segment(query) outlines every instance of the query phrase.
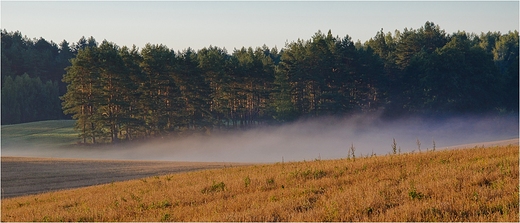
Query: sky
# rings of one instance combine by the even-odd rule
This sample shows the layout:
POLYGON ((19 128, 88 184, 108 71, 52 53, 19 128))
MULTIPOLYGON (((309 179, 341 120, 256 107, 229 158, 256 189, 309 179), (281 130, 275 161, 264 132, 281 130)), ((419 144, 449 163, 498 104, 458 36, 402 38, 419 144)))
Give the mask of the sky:
POLYGON ((403 1, 399 2, 387 1, 378 2, 372 1, 297 2, 293 1, 280 2, 266 1, 254 2, 248 1, 232 2, 213 1, 209 2, 191 1, 92 1, 88 2, 68 1, 37 2, 17 1, 1 1, 1 28, 10 31, 18 31, 30 38, 42 38, 57 43, 67 40, 70 44, 76 42, 83 36, 88 37, 92 36, 99 42, 106 40, 113 42, 120 46, 135 46, 142 48, 146 43, 162 44, 177 51, 190 47, 197 50, 211 45, 226 48, 228 52, 245 47, 260 47, 264 45, 281 49, 288 43, 301 39, 308 40, 319 30, 325 33, 330 29, 334 36, 342 37, 349 35, 353 41, 359 40, 363 43, 373 37, 382 29, 385 33, 406 28, 418 29, 428 21, 433 22, 450 34, 459 30, 478 34, 482 32, 497 31, 504 33, 514 30, 519 30, 519 1, 502 2, 468 1, 457 2, 451 1, 403 1))

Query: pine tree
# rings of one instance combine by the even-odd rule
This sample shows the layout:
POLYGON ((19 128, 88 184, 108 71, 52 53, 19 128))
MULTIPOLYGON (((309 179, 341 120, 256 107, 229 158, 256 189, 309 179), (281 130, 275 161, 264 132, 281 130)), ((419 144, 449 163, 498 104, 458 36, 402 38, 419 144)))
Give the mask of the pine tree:
POLYGON ((180 102, 180 93, 179 86, 175 83, 173 71, 173 66, 175 62, 175 53, 163 45, 155 45, 147 44, 141 51, 143 59, 141 63, 141 68, 145 76, 144 83, 140 86, 141 98, 141 102, 144 106, 142 112, 144 112, 145 122, 148 129, 148 135, 161 135, 178 127, 179 114, 182 109, 180 102))
POLYGON ((65 114, 71 114, 72 118, 76 120, 75 128, 80 131, 79 136, 83 139, 83 143, 87 143, 87 139, 90 138, 90 143, 96 143, 96 139, 102 135, 102 130, 99 124, 99 115, 97 111, 99 103, 97 96, 100 95, 101 88, 99 80, 100 71, 97 65, 99 59, 95 47, 86 47, 86 48, 79 50, 77 56, 71 60, 72 65, 66 69, 66 74, 64 75, 63 82, 67 83, 67 93, 62 96, 62 106, 65 114))
POLYGON ((231 84, 233 81, 228 71, 230 58, 225 49, 210 46, 209 48, 203 48, 197 52, 199 62, 199 66, 205 79, 208 83, 210 88, 210 96, 211 100, 210 105, 210 111, 214 121, 213 125, 221 128, 230 121, 231 117, 230 118, 231 109, 230 105, 231 89, 231 84))
POLYGON ((180 114, 182 118, 180 124, 185 125, 185 129, 200 130, 213 125, 212 116, 210 110, 210 102, 211 102, 209 85, 202 74, 202 72, 198 65, 197 53, 192 50, 189 48, 178 54, 175 73, 176 81, 179 85, 183 100, 185 109, 180 114))
POLYGON ((287 76, 286 72, 276 72, 276 74, 273 88, 271 92, 269 100, 270 102, 270 108, 272 111, 273 117, 276 121, 281 122, 286 122, 295 120, 297 117, 297 113, 293 103, 291 100, 291 88, 287 76))
POLYGON ((142 61, 142 58, 138 51, 137 47, 134 45, 131 49, 125 46, 120 49, 119 54, 124 64, 124 75, 121 79, 125 80, 124 86, 121 90, 123 96, 122 100, 127 104, 121 110, 122 116, 120 119, 120 129, 124 130, 124 134, 123 138, 127 140, 131 140, 145 137, 146 132, 145 123, 142 110, 145 109, 142 98, 142 94, 140 86, 144 84, 145 77, 139 65, 142 61))
POLYGON ((110 142, 117 142, 119 139, 120 128, 123 121, 129 118, 127 112, 130 105, 127 100, 129 91, 127 90, 127 86, 130 81, 125 69, 125 65, 119 53, 119 47, 111 42, 103 41, 97 49, 98 53, 98 57, 97 66, 100 71, 99 82, 101 89, 100 95, 97 95, 99 103, 97 111, 99 113, 100 120, 99 124, 103 130, 105 137, 110 139, 110 142))

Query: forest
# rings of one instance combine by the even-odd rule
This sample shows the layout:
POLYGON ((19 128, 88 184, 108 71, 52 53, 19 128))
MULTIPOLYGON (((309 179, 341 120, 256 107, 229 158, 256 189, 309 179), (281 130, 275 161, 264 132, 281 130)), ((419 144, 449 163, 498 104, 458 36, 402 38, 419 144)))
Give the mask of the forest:
POLYGON ((110 143, 223 129, 247 128, 260 125, 289 122, 303 118, 379 112, 386 118, 395 118, 408 115, 438 116, 456 114, 517 114, 519 106, 519 34, 517 30, 506 33, 492 32, 477 34, 461 31, 449 34, 432 22, 426 22, 421 28, 390 32, 378 31, 374 37, 363 43, 354 41, 348 36, 341 37, 319 31, 307 40, 301 39, 288 43, 281 49, 266 46, 235 49, 230 54, 226 49, 210 46, 199 50, 187 49, 175 51, 162 44, 146 44, 143 48, 122 46, 106 40, 99 43, 93 38, 82 37, 76 44, 64 41, 59 44, 41 39, 30 39, 17 32, 1 31, 2 74, 2 125, 42 120, 71 118, 76 120, 76 128, 83 143, 110 143))

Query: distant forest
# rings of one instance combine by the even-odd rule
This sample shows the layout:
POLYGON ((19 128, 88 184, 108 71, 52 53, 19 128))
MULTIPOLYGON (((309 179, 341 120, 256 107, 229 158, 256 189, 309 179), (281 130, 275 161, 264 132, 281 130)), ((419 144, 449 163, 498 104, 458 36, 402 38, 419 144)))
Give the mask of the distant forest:
POLYGON ((71 44, 65 40, 59 44, 41 39, 30 39, 17 32, 1 31, 1 75, 2 79, 1 98, 2 125, 43 120, 71 118, 76 120, 76 127, 84 143, 105 143, 206 131, 214 129, 242 128, 271 123, 288 122, 302 118, 332 115, 379 112, 385 117, 390 118, 414 114, 430 116, 456 114, 519 113, 519 33, 515 30, 508 33, 492 32, 477 34, 460 31, 450 35, 432 22, 426 22, 421 28, 384 33, 383 29, 367 42, 353 42, 349 36, 341 37, 319 31, 309 39, 290 42, 282 49, 263 47, 235 49, 231 54, 222 48, 211 46, 199 50, 187 49, 175 51, 162 44, 147 44, 143 48, 120 46, 106 40, 99 43, 92 36, 71 44))

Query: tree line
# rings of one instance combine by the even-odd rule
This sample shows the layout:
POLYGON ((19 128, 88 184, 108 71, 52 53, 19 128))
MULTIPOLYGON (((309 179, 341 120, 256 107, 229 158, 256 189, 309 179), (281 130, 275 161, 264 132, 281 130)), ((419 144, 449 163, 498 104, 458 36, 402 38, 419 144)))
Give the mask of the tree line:
POLYGON ((64 115, 60 103, 59 95, 60 96, 66 93, 66 85, 62 80, 66 67, 70 66, 70 59, 74 58, 78 51, 83 48, 94 45, 95 41, 93 37, 87 39, 83 37, 76 43, 70 44, 65 40, 58 44, 53 42, 49 42, 43 38, 35 39, 31 39, 22 35, 19 31, 13 32, 9 32, 4 29, 1 33, 1 93, 2 97, 1 106, 1 111, 2 115, 1 124, 12 124, 45 120, 71 118, 64 115))
POLYGON ((60 103, 57 82, 47 81, 43 83, 39 77, 32 78, 26 73, 20 76, 16 76, 13 80, 12 76, 7 76, 3 81, 4 85, 1 90, 2 110, 1 112, 2 124, 18 123, 45 120, 48 119, 60 119, 63 115, 60 103))
MULTIPOLYGON (((382 30, 366 42, 353 42, 349 36, 340 37, 318 31, 308 40, 299 40, 289 43, 282 49, 263 47, 235 49, 231 54, 221 48, 212 46, 195 51, 191 48, 176 52, 161 44, 148 44, 142 48, 120 46, 105 40, 98 44, 93 37, 67 48, 72 56, 61 81, 67 93, 60 92, 64 112, 77 120, 76 126, 84 143, 113 142, 215 129, 239 128, 267 123, 293 121, 298 118, 380 111, 387 117, 412 114, 423 114, 430 115, 459 113, 518 112, 518 31, 503 34, 495 32, 477 34, 462 32, 448 34, 433 22, 427 22, 421 28, 386 33, 382 30)), ((14 34, 2 31, 2 77, 4 77, 4 36, 14 34)), ((18 75, 24 69, 10 65, 11 75, 18 75)), ((7 79, 3 78, 2 97, 7 79)), ((30 68, 23 71, 30 74, 30 68)), ((12 65, 14 60, 7 57, 12 65)), ((66 48, 62 42, 60 49, 66 48)))
POLYGON ((411 112, 426 112, 441 113, 452 112, 459 113, 496 111, 507 112, 518 112, 519 101, 518 85, 519 67, 519 35, 518 31, 501 34, 497 32, 489 32, 478 35, 461 31, 448 35, 436 25, 431 22, 428 22, 418 30, 408 29, 385 34, 382 29, 376 36, 365 43, 365 48, 370 48, 384 63, 384 76, 388 84, 385 91, 388 95, 389 109, 396 113, 411 112))

